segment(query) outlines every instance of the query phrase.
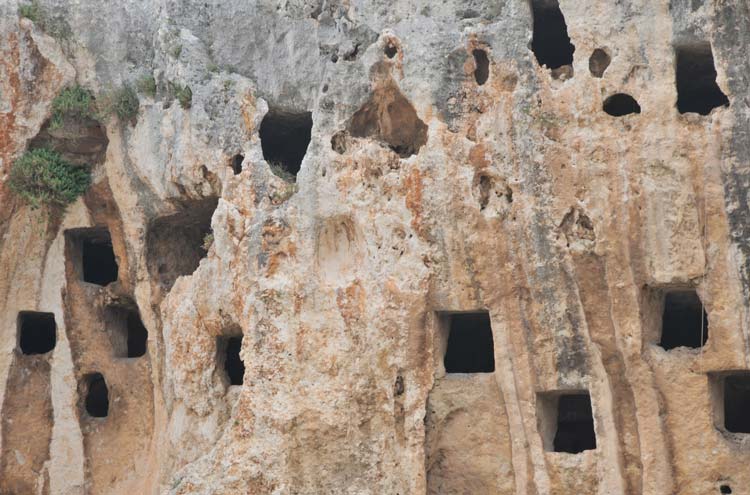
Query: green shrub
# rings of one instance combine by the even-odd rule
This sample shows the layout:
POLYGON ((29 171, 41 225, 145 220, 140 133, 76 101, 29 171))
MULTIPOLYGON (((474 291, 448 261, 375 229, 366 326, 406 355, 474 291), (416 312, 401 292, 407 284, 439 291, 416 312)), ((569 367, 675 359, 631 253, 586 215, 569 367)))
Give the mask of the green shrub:
POLYGON ((208 233, 204 235, 202 245, 202 249, 206 252, 208 252, 212 246, 214 242, 214 237, 213 233, 208 233))
POLYGON ((102 121, 109 116, 115 114, 122 122, 134 121, 138 114, 140 103, 136 92, 131 85, 125 85, 117 89, 107 92, 101 95, 97 103, 97 113, 102 121))
POLYGON ((53 129, 62 127, 65 119, 73 119, 77 121, 82 121, 95 116, 94 100, 90 92, 78 85, 75 85, 64 89, 52 102, 52 116, 50 126, 53 129))
POLYGON ((153 98, 156 94, 157 89, 155 80, 152 75, 147 75, 142 77, 138 80, 136 84, 138 91, 148 96, 153 98))
POLYGON ((176 83, 170 82, 169 85, 170 91, 179 102, 183 109, 190 109, 192 102, 192 91, 190 87, 186 85, 184 86, 176 83))
POLYGON ((42 205, 63 207, 71 203, 86 191, 91 182, 90 172, 87 167, 75 166, 64 160, 58 152, 44 148, 40 148, 28 151, 14 162, 10 172, 9 185, 11 190, 35 209, 42 205))
POLYGON ((38 22, 41 18, 41 9, 37 1, 33 1, 28 4, 23 4, 19 6, 18 12, 20 17, 26 18, 34 22, 38 22))
POLYGON ((268 163, 270 168, 271 172, 278 177, 289 183, 296 183, 296 178, 293 174, 286 170, 282 164, 279 162, 272 161, 268 163))

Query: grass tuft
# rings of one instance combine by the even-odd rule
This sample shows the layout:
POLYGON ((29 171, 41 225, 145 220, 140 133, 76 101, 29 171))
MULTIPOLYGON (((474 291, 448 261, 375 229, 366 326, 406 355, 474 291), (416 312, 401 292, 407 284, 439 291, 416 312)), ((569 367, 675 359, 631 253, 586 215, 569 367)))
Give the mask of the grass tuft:
POLYGON ((78 121, 83 121, 95 116, 94 100, 92 94, 87 90, 78 85, 75 85, 62 90, 60 94, 56 96, 52 103, 52 115, 50 124, 50 128, 56 129, 61 127, 66 119, 70 119, 78 121))
POLYGON ((9 184, 11 190, 34 209, 43 206, 51 206, 64 207, 74 201, 87 190, 91 182, 90 172, 87 167, 73 165, 64 160, 60 154, 52 150, 43 148, 28 151, 13 163, 10 173, 9 184))

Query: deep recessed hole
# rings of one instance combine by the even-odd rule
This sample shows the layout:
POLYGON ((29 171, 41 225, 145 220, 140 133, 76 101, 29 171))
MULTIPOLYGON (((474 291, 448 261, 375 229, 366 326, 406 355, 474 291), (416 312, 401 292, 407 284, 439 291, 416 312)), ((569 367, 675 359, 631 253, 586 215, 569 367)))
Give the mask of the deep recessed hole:
POLYGON ((550 69, 555 69, 567 65, 572 65, 575 46, 570 42, 564 17, 560 9, 558 0, 532 0, 533 30, 532 49, 540 66, 545 66, 550 69))
POLYGON ((590 395, 584 391, 574 392, 557 392, 539 393, 537 400, 540 432, 542 436, 545 450, 550 451, 576 454, 588 450, 596 449, 596 440, 590 395))
POLYGON ((56 326, 54 314, 50 313, 24 311, 19 313, 17 323, 19 346, 22 353, 26 355, 37 354, 44 354, 54 349, 56 342, 56 326))
POLYGON ((244 377, 245 367, 240 355, 242 343, 242 335, 220 336, 217 341, 218 359, 220 365, 230 385, 242 385, 244 377))
POLYGON ((397 54, 398 50, 398 49, 393 43, 389 42, 388 42, 384 48, 384 52, 388 58, 392 58, 397 54))
POLYGON ((211 232, 211 220, 219 199, 214 197, 185 203, 181 211, 175 214, 158 218, 151 222, 147 236, 147 250, 149 270, 152 276, 157 279, 166 290, 170 289, 178 277, 192 274, 206 255, 206 238, 211 232))
POLYGON ((474 49, 472 53, 474 58, 476 67, 474 72, 474 76, 476 81, 478 85, 482 85, 488 80, 489 74, 489 60, 486 51, 481 49, 474 49))
POLYGON ((85 409, 89 416, 99 418, 108 416, 109 408, 109 404, 108 389, 104 378, 101 373, 92 373, 84 377, 86 388, 85 409))
POLYGON ((723 394, 724 418, 724 426, 727 431, 737 433, 750 433, 750 373, 737 373, 739 374, 727 375, 724 378, 723 394))
POLYGON ((108 307, 106 313, 106 326, 109 331, 115 357, 132 358, 142 357, 146 352, 148 340, 148 332, 143 323, 137 308, 131 307, 108 307))
POLYGON ((232 159, 232 168, 234 175, 239 175, 242 171, 242 164, 244 160, 244 156, 240 154, 236 154, 232 159))
POLYGON ((695 290, 674 290, 667 292, 664 296, 664 307, 662 315, 661 337, 659 345, 667 351, 677 347, 700 348, 708 341, 708 322, 707 315, 700 299, 695 290))
POLYGON ((730 486, 725 484, 724 484, 720 486, 720 493, 723 494, 727 495, 728 494, 732 494, 732 490, 730 486))
POLYGON ((355 112, 348 125, 349 134, 354 137, 373 137, 386 144, 403 159, 418 153, 421 148, 427 141, 427 133, 428 127, 418 116, 414 107, 393 82, 390 82, 375 90, 366 103, 355 112))
POLYGON ((716 83, 716 72, 710 43, 702 42, 678 46, 675 47, 676 67, 676 81, 678 97, 677 102, 677 108, 680 113, 697 113, 703 115, 707 115, 715 108, 722 106, 729 106, 729 100, 716 83))
POLYGON ((110 234, 106 227, 94 227, 90 228, 69 229, 66 233, 69 249, 67 253, 82 281, 103 286, 116 281, 118 277, 118 264, 114 252, 110 234))
POLYGON ((287 180, 293 180, 299 171, 311 138, 312 112, 292 112, 270 109, 262 120, 259 132, 264 159, 266 160, 274 173, 287 180))
POLYGON ((619 117, 631 114, 637 114, 641 113, 641 108, 635 99, 630 95, 623 93, 618 93, 609 97, 604 101, 603 110, 608 114, 612 116, 619 117))
POLYGON ((590 72, 594 77, 601 78, 611 62, 611 58, 609 54, 602 49, 597 48, 593 52, 589 60, 589 66, 590 72))
POLYGON ((449 315, 449 332, 447 342, 447 348, 444 358, 444 365, 447 373, 480 373, 493 372, 495 368, 493 338, 489 314, 485 312, 479 313, 461 313, 449 315))

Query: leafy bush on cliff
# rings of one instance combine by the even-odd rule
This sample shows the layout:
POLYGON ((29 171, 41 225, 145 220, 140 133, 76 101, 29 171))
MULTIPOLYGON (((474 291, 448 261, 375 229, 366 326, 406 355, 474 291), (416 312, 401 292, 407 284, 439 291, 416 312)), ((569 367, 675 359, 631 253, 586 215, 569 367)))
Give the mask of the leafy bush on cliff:
POLYGON ((27 152, 14 162, 10 172, 9 185, 12 191, 35 209, 42 205, 64 207, 74 201, 87 190, 91 181, 90 173, 87 168, 73 165, 64 160, 58 152, 43 148, 39 148, 27 152))
POLYGON ((62 127, 65 119, 73 119, 78 121, 82 121, 95 116, 95 109, 93 96, 89 91, 78 85, 75 85, 62 90, 59 95, 55 97, 52 103, 52 115, 50 124, 50 128, 55 129, 62 127))
POLYGON ((139 100, 136 91, 130 85, 125 85, 117 89, 112 90, 103 94, 97 103, 98 115, 103 119, 113 114, 117 116, 122 122, 130 121, 134 121, 138 114, 139 108, 139 100))

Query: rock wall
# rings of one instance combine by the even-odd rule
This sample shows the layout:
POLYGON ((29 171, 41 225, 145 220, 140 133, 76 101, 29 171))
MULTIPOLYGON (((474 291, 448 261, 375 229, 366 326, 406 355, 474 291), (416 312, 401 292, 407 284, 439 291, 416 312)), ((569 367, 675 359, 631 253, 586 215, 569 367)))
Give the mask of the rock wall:
POLYGON ((669 494, 750 493, 750 313, 750 115, 747 98, 750 74, 750 8, 745 0, 597 1, 552 0, 462 1, 305 0, 236 2, 40 0, 35 21, 20 16, 17 0, 2 0, 0 15, 0 494, 669 494), (9 191, 6 178, 15 159, 39 143, 58 145, 92 165, 94 185, 63 213, 28 207, 9 191), (140 92, 138 117, 130 122, 111 117, 57 134, 49 130, 52 100, 74 82, 97 94, 150 77, 156 82, 156 93, 140 92), (54 316, 54 349, 27 356, 20 343, 24 311, 54 316), (103 245, 114 253, 116 277, 103 283, 91 282, 89 251, 103 245), (146 353, 132 351, 136 337, 146 327, 146 353), (193 97, 187 106, 174 96, 186 87, 193 97), (240 366, 229 341, 241 336, 240 366), (707 111, 680 111, 713 100, 707 111))

